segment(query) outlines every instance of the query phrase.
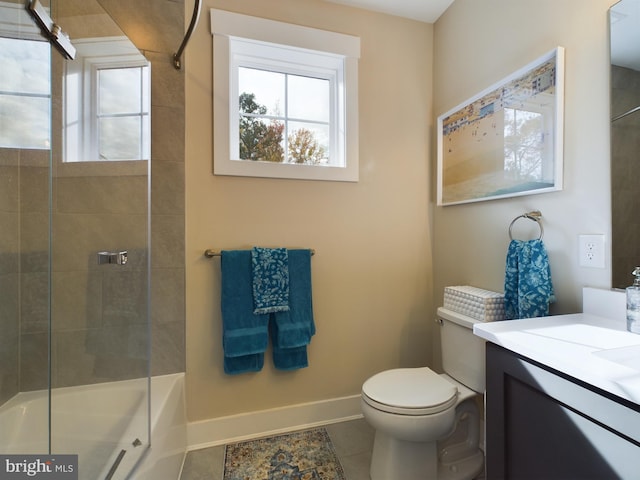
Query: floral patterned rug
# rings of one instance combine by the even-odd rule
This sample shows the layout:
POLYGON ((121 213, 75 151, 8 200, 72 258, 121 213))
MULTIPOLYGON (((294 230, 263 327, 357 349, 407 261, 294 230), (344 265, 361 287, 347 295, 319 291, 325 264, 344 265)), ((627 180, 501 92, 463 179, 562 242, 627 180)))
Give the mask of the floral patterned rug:
POLYGON ((345 480, 344 472, 335 452, 327 431, 322 428, 308 430, 226 445, 223 480, 345 480))

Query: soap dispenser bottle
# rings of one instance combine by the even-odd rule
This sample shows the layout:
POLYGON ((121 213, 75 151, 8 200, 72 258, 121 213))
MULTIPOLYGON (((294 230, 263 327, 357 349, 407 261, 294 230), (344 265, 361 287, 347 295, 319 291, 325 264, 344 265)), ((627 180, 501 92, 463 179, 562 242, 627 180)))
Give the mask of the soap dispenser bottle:
POLYGON ((633 284, 626 288, 626 306, 627 326, 627 330, 633 333, 640 334, 640 267, 635 267, 632 273, 635 277, 633 284))

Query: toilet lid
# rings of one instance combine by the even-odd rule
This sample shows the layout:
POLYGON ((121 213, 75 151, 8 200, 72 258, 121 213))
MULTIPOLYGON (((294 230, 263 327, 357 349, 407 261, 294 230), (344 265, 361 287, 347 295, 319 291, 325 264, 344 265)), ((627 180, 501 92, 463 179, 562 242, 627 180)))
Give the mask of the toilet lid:
POLYGON ((375 408, 394 413, 399 413, 411 415, 424 415, 438 413, 454 405, 456 401, 457 391, 456 386, 444 379, 436 373, 426 368, 417 368, 395 369, 382 372, 371 377, 363 384, 362 391, 365 401, 375 408))

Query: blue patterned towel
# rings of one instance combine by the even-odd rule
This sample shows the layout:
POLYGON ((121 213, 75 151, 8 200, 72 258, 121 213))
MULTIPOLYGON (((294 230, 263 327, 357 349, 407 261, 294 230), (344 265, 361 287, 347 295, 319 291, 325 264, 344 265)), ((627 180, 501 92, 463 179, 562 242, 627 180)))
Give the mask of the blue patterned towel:
POLYGON ((513 240, 509 243, 506 259, 505 282, 504 286, 505 294, 505 313, 506 319, 518 319, 545 316, 549 314, 549 304, 555 301, 548 258, 542 239, 525 241, 513 240))
POLYGON ((251 252, 252 264, 252 281, 254 308, 254 314, 289 311, 289 282, 288 253, 286 248, 270 248, 254 247, 251 252))

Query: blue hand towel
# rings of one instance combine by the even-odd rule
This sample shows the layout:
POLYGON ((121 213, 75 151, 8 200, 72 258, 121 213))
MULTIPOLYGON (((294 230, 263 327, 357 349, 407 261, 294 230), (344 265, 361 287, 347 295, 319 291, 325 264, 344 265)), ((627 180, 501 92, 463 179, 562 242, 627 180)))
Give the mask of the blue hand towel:
POLYGON ((307 347, 316 331, 313 315, 311 279, 311 250, 289 250, 289 301, 290 309, 286 312, 274 312, 270 326, 270 330, 273 346, 273 359, 275 367, 280 370, 293 370, 308 367, 307 347))
POLYGON ((289 278, 288 253, 285 248, 270 248, 254 247, 251 252, 254 313, 259 314, 284 311, 289 311, 289 278))
POLYGON ((223 325, 223 346, 225 361, 225 372, 230 374, 241 373, 248 371, 257 371, 262 368, 264 353, 268 344, 268 328, 269 318, 268 314, 257 315, 253 314, 251 255, 250 251, 221 251, 221 271, 222 275, 221 298, 221 305, 223 325))
POLYGON ((507 319, 518 319, 545 316, 549 314, 549 304, 555 301, 548 256, 542 240, 538 239, 525 241, 512 240, 509 245, 506 258, 505 283, 505 315, 507 319))

